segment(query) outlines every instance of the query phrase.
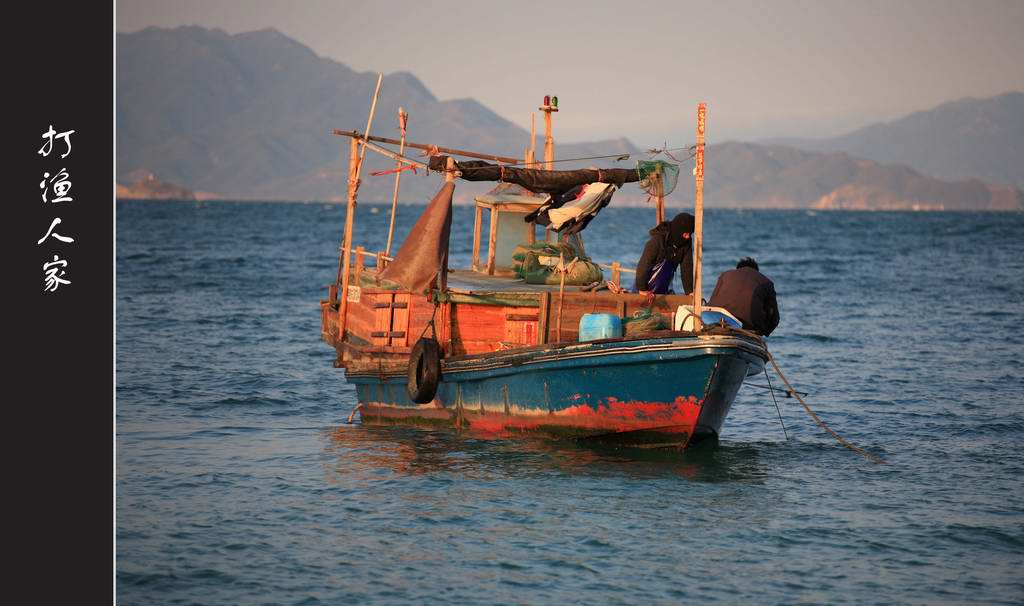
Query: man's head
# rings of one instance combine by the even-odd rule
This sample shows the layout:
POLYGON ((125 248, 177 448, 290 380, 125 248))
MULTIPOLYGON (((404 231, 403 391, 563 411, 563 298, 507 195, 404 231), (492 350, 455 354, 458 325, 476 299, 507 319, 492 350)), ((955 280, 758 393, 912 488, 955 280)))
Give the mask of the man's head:
POLYGON ((755 270, 755 271, 759 271, 759 267, 755 259, 751 257, 745 257, 740 259, 736 266, 736 269, 740 269, 744 267, 749 267, 755 270))
POLYGON ((673 244, 677 246, 681 246, 690 239, 694 230, 695 220, 693 215, 684 212, 677 215, 670 221, 670 239, 673 244))

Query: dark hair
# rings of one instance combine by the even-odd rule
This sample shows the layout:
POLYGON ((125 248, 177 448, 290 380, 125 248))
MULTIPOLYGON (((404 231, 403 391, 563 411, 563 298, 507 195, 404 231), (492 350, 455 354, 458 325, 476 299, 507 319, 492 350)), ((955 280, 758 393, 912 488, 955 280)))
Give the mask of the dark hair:
POLYGON ((739 269, 745 267, 752 267, 755 271, 759 271, 759 267, 756 261, 751 257, 744 257, 737 263, 736 268, 739 269))

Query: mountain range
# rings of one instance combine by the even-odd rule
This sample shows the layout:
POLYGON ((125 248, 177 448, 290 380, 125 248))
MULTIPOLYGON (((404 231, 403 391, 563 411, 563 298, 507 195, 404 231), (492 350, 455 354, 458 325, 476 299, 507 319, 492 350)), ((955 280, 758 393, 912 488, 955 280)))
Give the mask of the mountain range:
MULTIPOLYGON (((117 180, 126 185, 139 173, 202 193, 202 197, 297 201, 343 199, 347 174, 348 139, 331 135, 332 128, 363 131, 377 76, 319 56, 300 43, 272 29, 230 35, 214 28, 182 27, 117 34, 116 62, 117 180)), ((921 209, 1023 209, 1024 150, 1024 93, 1010 93, 990 99, 959 101, 885 125, 875 125, 843 137, 819 140, 781 140, 765 143, 723 143, 708 146, 705 196, 708 206, 921 209)), ((521 158, 530 134, 472 99, 439 100, 413 74, 399 72, 385 75, 372 134, 397 138, 397 107, 409 112, 408 140, 521 158)), ((628 162, 593 161, 600 166, 625 166, 649 156, 626 139, 573 143, 558 143, 556 122, 556 156, 563 158, 629 153, 628 162)), ((370 153, 364 170, 360 200, 390 201, 393 177, 370 177, 371 172, 393 168, 393 162, 370 153)), ((401 201, 425 202, 438 187, 437 177, 407 174, 403 177, 401 201)), ((685 178, 667 200, 670 206, 692 204, 692 187, 685 178)), ((647 196, 637 188, 626 188, 615 196, 618 204, 641 204, 647 196)), ((489 188, 484 184, 460 183, 458 190, 462 202, 489 188)))

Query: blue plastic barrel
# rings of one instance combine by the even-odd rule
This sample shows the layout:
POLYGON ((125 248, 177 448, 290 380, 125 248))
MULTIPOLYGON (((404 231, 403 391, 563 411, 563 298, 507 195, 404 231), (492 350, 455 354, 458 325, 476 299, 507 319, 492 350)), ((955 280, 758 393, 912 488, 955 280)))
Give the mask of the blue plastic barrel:
POLYGON ((580 320, 578 341, 589 341, 601 339, 614 338, 622 337, 623 333, 621 320, 617 315, 608 313, 589 313, 583 315, 580 320))

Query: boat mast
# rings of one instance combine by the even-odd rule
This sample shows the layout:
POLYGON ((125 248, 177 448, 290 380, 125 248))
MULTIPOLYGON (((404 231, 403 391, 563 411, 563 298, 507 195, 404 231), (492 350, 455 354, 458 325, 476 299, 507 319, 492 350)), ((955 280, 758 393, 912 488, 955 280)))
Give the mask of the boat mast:
POLYGON ((552 118, 551 114, 558 111, 558 103, 557 96, 545 95, 543 104, 539 109, 544 112, 545 122, 545 136, 544 159, 546 170, 550 171, 554 170, 553 164, 554 158, 554 144, 552 126, 552 118))
MULTIPOLYGON (((390 252, 392 244, 395 223, 397 206, 397 199, 400 187, 401 175, 403 167, 401 161, 398 161, 394 187, 390 221, 388 235, 385 252, 385 256, 390 256, 390 252)), ((408 113, 401 107, 398 108, 398 116, 401 136, 400 143, 399 155, 404 155, 405 143, 407 128, 408 113)))
MULTIPOLYGON (((357 149, 360 141, 355 138, 351 138, 347 208, 344 237, 338 271, 339 275, 334 284, 341 283, 341 290, 339 316, 339 339, 344 339, 350 274, 350 257, 354 214, 357 203, 357 194, 360 183, 360 177, 361 169, 366 150, 365 139, 361 150, 357 149)), ((382 82, 383 74, 379 73, 364 136, 367 137, 372 125, 382 82)))
POLYGON ((695 225, 692 244, 693 250, 694 289, 693 296, 694 330, 698 332, 701 328, 702 274, 702 235, 703 213, 704 161, 706 110, 706 103, 699 103, 697 111, 696 154, 695 179, 695 225))

